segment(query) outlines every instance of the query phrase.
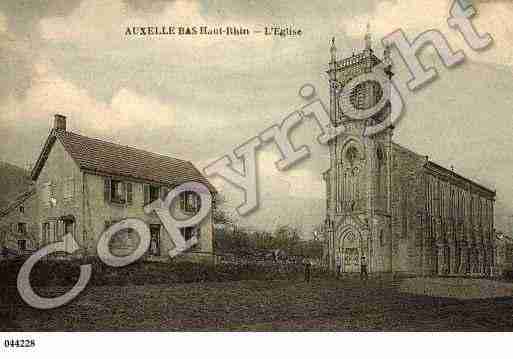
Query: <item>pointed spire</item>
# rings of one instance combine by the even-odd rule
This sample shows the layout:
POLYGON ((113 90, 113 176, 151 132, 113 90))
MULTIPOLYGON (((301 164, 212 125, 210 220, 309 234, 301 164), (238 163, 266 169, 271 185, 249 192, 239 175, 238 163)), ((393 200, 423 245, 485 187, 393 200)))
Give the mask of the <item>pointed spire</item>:
POLYGON ((372 48, 372 40, 371 27, 370 23, 367 23, 367 29, 365 37, 365 45, 366 49, 371 50, 372 48))
POLYGON ((335 44, 335 37, 332 37, 330 50, 331 56, 331 62, 336 62, 336 54, 337 50, 335 44))

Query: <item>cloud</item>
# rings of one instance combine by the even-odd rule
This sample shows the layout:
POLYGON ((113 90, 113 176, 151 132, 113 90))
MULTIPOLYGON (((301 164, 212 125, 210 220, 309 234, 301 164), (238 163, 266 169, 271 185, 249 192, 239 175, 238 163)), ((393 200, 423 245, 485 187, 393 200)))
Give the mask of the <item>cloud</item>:
POLYGON ((1 12, 0 13, 0 34, 7 32, 7 19, 5 15, 1 12))
POLYGON ((7 16, 2 12, 0 12, 0 77, 2 80, 2 85, 0 88, 0 100, 9 95, 20 96, 29 87, 33 71, 32 62, 37 56, 30 43, 31 37, 20 40, 12 33, 7 16))
POLYGON ((39 35, 37 31, 37 25, 41 18, 52 16, 59 16, 64 17, 75 8, 83 0, 63 0, 41 1, 0 1, 0 11, 4 13, 9 20, 9 32, 15 36, 36 38, 39 35))
POLYGON ((344 31, 354 37, 360 37, 367 23, 371 24, 373 33, 376 41, 399 28, 404 30, 411 41, 422 32, 433 29, 443 32, 454 50, 463 49, 468 58, 476 61, 508 65, 513 66, 513 31, 510 26, 510 20, 513 16, 513 1, 487 1, 474 4, 477 14, 471 19, 479 33, 490 33, 494 41, 494 46, 483 52, 476 53, 470 49, 459 32, 448 27, 447 20, 453 0, 406 0, 394 1, 386 0, 378 3, 372 12, 357 16, 344 22, 344 31))
MULTIPOLYGON (((78 43, 82 46, 94 46, 101 47, 115 43, 132 41, 138 44, 145 40, 145 46, 156 41, 161 51, 167 52, 158 40, 126 35, 126 27, 141 26, 182 26, 186 27, 207 25, 211 27, 224 27, 230 25, 236 26, 241 24, 229 22, 222 18, 212 18, 206 14, 202 13, 201 3, 197 1, 177 0, 158 7, 162 9, 157 12, 136 10, 121 0, 114 0, 100 3, 92 0, 84 0, 79 7, 65 17, 50 17, 41 19, 39 26, 42 38, 47 41, 58 42, 73 42, 78 43)), ((227 41, 224 36, 194 36, 193 42, 191 38, 169 35, 159 35, 166 37, 166 44, 171 43, 170 52, 191 56, 198 52, 198 48, 211 47, 215 45, 224 47, 228 44, 234 43, 238 45, 257 42, 263 45, 268 44, 273 41, 262 41, 262 36, 238 37, 234 36, 227 41)), ((251 27, 251 23, 247 22, 243 25, 251 27)), ((214 57, 217 53, 210 53, 209 57, 214 57)))
POLYGON ((11 96, 7 98, 0 110, 0 116, 4 125, 11 126, 31 126, 33 121, 48 121, 54 113, 61 113, 67 115, 70 119, 70 128, 86 133, 111 133, 130 128, 144 128, 149 131, 154 126, 158 126, 158 122, 151 119, 158 119, 169 124, 174 124, 174 108, 168 104, 164 104, 157 100, 148 96, 142 95, 125 88, 120 89, 115 95, 110 102, 102 102, 91 96, 87 91, 60 77, 48 62, 40 62, 35 65, 36 76, 32 79, 32 85, 28 90, 25 97, 21 99, 11 96), (23 123, 19 122, 23 119, 23 123))

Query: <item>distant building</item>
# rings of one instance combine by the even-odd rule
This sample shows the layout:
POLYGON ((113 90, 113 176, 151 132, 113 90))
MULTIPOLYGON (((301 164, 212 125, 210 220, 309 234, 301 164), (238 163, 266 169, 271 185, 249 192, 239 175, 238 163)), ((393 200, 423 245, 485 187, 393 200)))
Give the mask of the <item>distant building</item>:
POLYGON ((33 215, 35 212, 35 202, 31 199, 35 193, 33 187, 20 195, 6 207, 0 210, 0 254, 3 248, 8 251, 10 256, 15 256, 27 253, 35 249, 37 241, 37 235, 33 223, 33 215))
MULTIPOLYGON (((144 220, 148 224, 151 234, 151 243, 147 258, 165 259, 172 248, 172 242, 156 214, 146 214, 143 209, 145 205, 165 196, 169 190, 185 182, 194 181, 207 185, 214 199, 215 189, 190 162, 96 139, 67 131, 65 117, 56 114, 53 127, 44 145, 31 174, 33 188, 20 196, 6 208, 0 211, 0 245, 19 252, 35 250, 47 244, 58 241, 67 233, 72 234, 81 247, 82 254, 95 255, 98 240, 104 230, 114 223, 126 218, 136 218, 144 220)), ((182 229, 182 233, 187 241, 195 234, 199 237, 199 244, 193 248, 193 252, 212 252, 213 225, 211 213, 198 227, 182 229)), ((121 256, 127 255, 137 247, 139 238, 132 230, 125 230, 117 233, 110 243, 112 254, 121 256)), ((184 216, 193 214, 198 210, 199 200, 193 192, 184 192, 173 210, 184 216)))
MULTIPOLYGON (((392 141, 394 128, 390 127, 372 136, 362 136, 366 127, 382 123, 391 113, 391 104, 388 100, 381 111, 371 117, 361 120, 350 119, 340 108, 339 90, 357 76, 370 72, 377 64, 384 64, 388 75, 392 77, 391 65, 386 52, 384 60, 378 58, 371 47, 369 37, 364 51, 342 60, 336 60, 336 50, 333 43, 331 51, 332 56, 328 71, 330 87, 330 114, 333 127, 345 125, 345 132, 330 141, 330 168, 323 175, 326 185, 327 200, 326 235, 326 259, 328 268, 334 269, 339 256, 344 272, 359 272, 361 256, 366 256, 369 272, 399 272, 416 275, 470 275, 483 276, 496 274, 496 243, 493 232, 495 192, 431 161, 427 157, 416 153, 392 141)), ((368 109, 380 102, 384 92, 377 82, 367 81, 356 86, 350 96, 350 100, 356 108, 368 109)))

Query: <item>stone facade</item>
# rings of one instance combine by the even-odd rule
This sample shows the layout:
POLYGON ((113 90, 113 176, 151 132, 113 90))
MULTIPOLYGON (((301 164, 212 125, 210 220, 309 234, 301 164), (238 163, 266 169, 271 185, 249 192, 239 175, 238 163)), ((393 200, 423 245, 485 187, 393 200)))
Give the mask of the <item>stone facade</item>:
MULTIPOLYGON (((390 115, 391 105, 388 100, 378 113, 366 119, 355 120, 343 113, 340 104, 341 89, 357 76, 371 72, 375 65, 383 64, 389 77, 393 76, 386 51, 383 60, 376 58, 368 40, 365 50, 349 58, 337 61, 334 44, 331 50, 332 57, 328 72, 330 84, 330 110, 331 122, 334 127, 343 125, 346 131, 330 141, 330 169, 323 174, 326 185, 327 202, 327 216, 325 222, 327 266, 334 271, 341 262, 341 271, 358 273, 363 256, 370 272, 398 272, 416 275, 494 275, 496 271, 496 251, 493 230, 494 192, 430 161, 427 156, 420 155, 393 142, 393 125, 372 136, 364 136, 365 127, 382 123, 390 115)), ((378 103, 387 91, 378 89, 370 80, 355 87, 351 95, 351 101, 356 108, 368 109, 378 103)))
MULTIPOLYGON (((102 233, 111 225, 126 218, 136 218, 145 221, 149 226, 152 238, 150 249, 145 257, 162 261, 169 258, 168 253, 175 245, 155 213, 145 214, 144 206, 157 198, 164 198, 168 191, 184 181, 175 175, 166 182, 153 180, 136 175, 130 176, 130 171, 123 172, 117 171, 105 172, 89 168, 84 168, 82 159, 77 160, 78 156, 87 156, 88 150, 92 157, 96 149, 98 158, 107 157, 109 149, 117 149, 121 146, 66 132, 65 118, 58 116, 32 174, 34 185, 32 189, 0 214, 0 245, 15 249, 18 245, 18 236, 26 239, 24 246, 27 250, 32 251, 52 242, 60 241, 64 234, 70 233, 80 246, 82 255, 95 255, 98 241, 102 233), (79 153, 73 146, 78 143, 83 152, 79 153), (25 233, 20 232, 23 226, 25 233)), ((195 234, 199 236, 199 242, 186 256, 198 257, 200 253, 211 253, 213 249, 213 227, 211 212, 197 227, 182 230, 186 239, 195 234)), ((110 242, 112 254, 121 256, 129 254, 138 246, 139 239, 134 231, 118 232, 110 242)), ((176 218, 185 218, 191 214, 183 205, 188 199, 174 201, 171 210, 176 218)), ((148 153, 135 149, 128 149, 132 152, 157 162, 148 167, 152 169, 159 167, 158 159, 167 160, 162 156, 148 153)), ((177 162, 179 166, 188 166, 184 169, 178 168, 176 173, 196 173, 189 161, 177 162)), ((125 166, 129 169, 135 164, 127 162, 125 166)))
POLYGON ((496 269, 495 273, 502 276, 505 276, 509 279, 511 279, 513 275, 513 238, 501 232, 495 232, 496 244, 496 269))

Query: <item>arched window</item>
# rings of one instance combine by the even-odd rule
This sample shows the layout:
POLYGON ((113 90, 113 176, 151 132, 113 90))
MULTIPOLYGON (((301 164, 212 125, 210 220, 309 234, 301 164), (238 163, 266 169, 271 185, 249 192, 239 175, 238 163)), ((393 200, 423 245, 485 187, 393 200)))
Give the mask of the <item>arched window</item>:
POLYGON ((383 147, 379 144, 376 150, 377 166, 376 186, 377 192, 377 202, 379 207, 384 208, 385 204, 385 192, 386 194, 385 186, 386 186, 384 178, 385 178, 384 170, 385 166, 384 167, 385 161, 385 153, 383 147))
POLYGON ((379 102, 383 96, 383 90, 378 82, 370 80, 368 80, 357 85, 352 91, 350 95, 350 101, 353 106, 357 109, 362 110, 366 110, 371 108, 379 102))
POLYGON ((384 164, 385 160, 385 154, 383 149, 382 146, 378 146, 376 152, 376 154, 378 162, 378 166, 380 167, 384 164))
POLYGON ((358 150, 355 146, 351 146, 347 149, 345 157, 347 161, 352 165, 358 160, 359 154, 358 150))

